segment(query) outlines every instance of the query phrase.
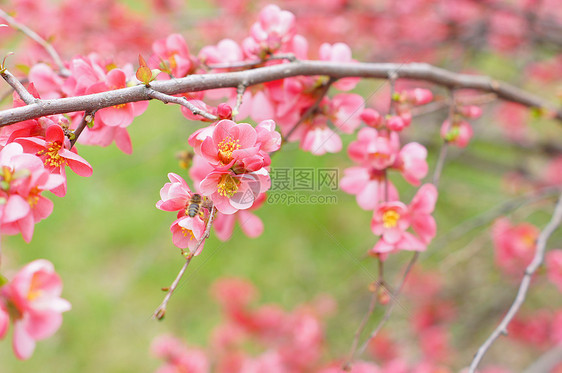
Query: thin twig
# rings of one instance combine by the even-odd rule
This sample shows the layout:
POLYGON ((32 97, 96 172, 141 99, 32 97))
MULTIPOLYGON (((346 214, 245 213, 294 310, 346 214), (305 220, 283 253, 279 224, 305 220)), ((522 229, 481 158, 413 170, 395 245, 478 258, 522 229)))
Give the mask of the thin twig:
POLYGON ((476 216, 470 218, 460 223, 447 232, 444 236, 438 238, 432 243, 436 247, 444 247, 450 241, 456 240, 473 230, 486 224, 487 224, 499 216, 504 215, 518 208, 524 204, 533 203, 560 193, 561 191, 560 187, 546 187, 541 189, 532 191, 504 202, 476 216))
POLYGON ((147 93, 150 98, 156 99, 165 103, 166 104, 170 103, 174 103, 185 107, 191 111, 195 115, 199 115, 203 117, 212 121, 218 120, 218 117, 198 107, 193 104, 185 97, 178 97, 165 94, 157 91, 151 88, 147 87, 147 93))
POLYGON ((235 105, 232 111, 234 118, 238 113, 239 109, 242 103, 244 93, 245 93, 247 86, 247 84, 243 83, 237 87, 237 93, 235 105))
POLYGON ((330 86, 337 80, 331 77, 323 86, 321 90, 318 92, 318 96, 316 100, 303 114, 299 119, 295 125, 290 129, 284 137, 284 142, 288 141, 290 137, 294 132, 301 124, 307 120, 315 113, 319 106, 321 102, 329 90, 330 86))
POLYGON ((57 52, 50 43, 49 43, 35 32, 25 25, 19 22, 4 11, 0 8, 0 17, 10 24, 14 28, 18 29, 30 38, 39 44, 46 50, 53 60, 58 67, 60 75, 66 77, 70 76, 70 71, 65 67, 63 62, 61 58, 57 52))
POLYGON ((173 293, 177 287, 179 283, 191 261, 195 254, 199 249, 205 240, 205 239, 209 237, 211 228, 217 211, 215 207, 211 206, 210 209, 210 213, 206 228, 204 233, 197 243, 196 247, 191 251, 186 258, 186 261, 180 270, 178 274, 171 285, 168 289, 166 296, 162 302, 154 312, 152 317, 159 320, 163 319, 165 315, 168 303, 173 293))
MULTIPOLYGON (((437 188, 439 181, 444 166, 447 154, 448 146, 448 141, 444 140, 441 147, 434 171, 432 182, 437 188)), ((453 123, 455 110, 455 94, 454 90, 450 89, 449 92, 449 106, 448 123, 444 132, 447 134, 453 123)))
POLYGON ((419 252, 415 252, 407 266, 403 275, 400 283, 398 288, 391 298, 391 302, 386 311, 383 317, 379 323, 360 348, 358 353, 361 354, 364 352, 368 345, 371 340, 376 337, 376 336, 381 329, 388 320, 394 308, 398 303, 398 297, 401 293, 407 279, 408 275, 415 264, 419 256, 419 252))
POLYGON ((396 81, 398 76, 396 71, 390 71, 388 75, 388 79, 390 86, 390 94, 389 113, 390 115, 394 115, 396 114, 396 110, 394 98, 395 89, 396 81))
POLYGON ((353 339, 351 348, 347 362, 343 366, 343 370, 349 370, 351 364, 354 360, 360 337, 364 330, 368 321, 372 315, 376 306, 378 298, 378 293, 381 286, 384 286, 383 269, 383 261, 379 260, 379 277, 378 281, 376 281, 372 290, 373 293, 371 297, 368 310, 365 314, 355 334, 353 339))
POLYGON ((38 99, 33 96, 23 85, 19 80, 6 69, 2 69, 4 70, 0 73, 2 77, 18 94, 24 103, 29 104, 37 103, 38 99))
POLYGON ((85 112, 82 120, 74 132, 74 137, 70 140, 71 146, 71 150, 73 146, 74 146, 82 132, 88 124, 93 122, 95 114, 95 111, 91 112, 85 112))
POLYGON ((527 267, 515 299, 508 311, 500 323, 485 342, 481 345, 473 359, 469 369, 469 373, 474 373, 483 357, 497 338, 502 334, 507 335, 507 328, 510 322, 516 314, 526 298, 526 296, 532 277, 539 266, 543 263, 545 254, 547 241, 552 234, 558 227, 562 219, 562 193, 559 198, 550 221, 541 232, 538 237, 537 241, 535 254, 532 261, 527 267))
MULTIPOLYGON (((182 78, 152 82, 150 87, 159 92, 170 95, 220 88, 237 87, 243 82, 250 86, 295 76, 327 76, 337 79, 349 77, 378 78, 387 78, 389 71, 395 71, 399 79, 407 79, 422 80, 446 87, 458 89, 472 89, 495 94, 501 99, 521 104, 528 107, 544 109, 552 118, 562 121, 562 110, 556 105, 538 96, 503 82, 497 81, 485 76, 458 74, 423 63, 400 64, 392 63, 344 63, 324 61, 297 61, 242 71, 212 74, 195 74, 182 78)), ((0 111, 0 126, 48 115, 94 110, 112 106, 151 99, 144 85, 139 85, 134 87, 130 87, 87 95, 48 100, 43 100, 39 103, 0 111)))

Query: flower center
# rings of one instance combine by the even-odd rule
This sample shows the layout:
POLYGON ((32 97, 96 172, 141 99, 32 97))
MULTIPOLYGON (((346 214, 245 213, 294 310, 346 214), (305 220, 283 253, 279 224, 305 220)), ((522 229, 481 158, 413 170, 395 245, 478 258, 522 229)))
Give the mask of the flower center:
POLYGON ((32 301, 38 297, 42 295, 43 292, 40 287, 42 285, 41 281, 37 275, 38 274, 34 274, 31 280, 30 286, 27 295, 27 300, 32 301))
POLYGON ((536 237, 535 235, 531 233, 528 233, 524 235, 523 234, 522 239, 523 243, 527 246, 527 249, 532 250, 534 250, 536 243, 536 237))
POLYGON ((232 161, 232 155, 234 151, 240 148, 239 139, 235 140, 229 137, 222 140, 218 145, 218 157, 222 164, 226 165, 232 161))
POLYGON ((39 195, 41 191, 37 188, 39 187, 33 187, 30 191, 28 197, 27 196, 27 201, 31 208, 34 208, 37 204, 39 200, 39 195))
POLYGON ((170 65, 170 69, 172 70, 176 68, 177 66, 176 58, 174 57, 178 54, 174 52, 168 58, 168 60, 170 65))
POLYGON ((234 178, 230 174, 226 174, 221 176, 221 178, 217 186, 217 190, 220 196, 224 196, 229 198, 233 196, 237 192, 240 181, 234 178))
POLYGON ((52 142, 48 144, 47 149, 41 150, 35 154, 40 157, 44 156, 44 165, 52 167, 61 167, 61 165, 66 165, 66 159, 59 155, 59 151, 62 147, 61 143, 56 142, 52 142))
POLYGON ((2 176, 4 182, 9 184, 11 182, 13 175, 11 168, 7 166, 3 166, 2 168, 2 172, 1 176, 2 176))
POLYGON ((192 230, 183 227, 182 226, 181 231, 185 238, 186 237, 190 236, 189 237, 190 240, 196 239, 195 238, 192 230))
POLYGON ((383 213, 383 224, 385 228, 394 228, 397 224, 397 223, 400 218, 400 214, 394 210, 389 210, 383 213))

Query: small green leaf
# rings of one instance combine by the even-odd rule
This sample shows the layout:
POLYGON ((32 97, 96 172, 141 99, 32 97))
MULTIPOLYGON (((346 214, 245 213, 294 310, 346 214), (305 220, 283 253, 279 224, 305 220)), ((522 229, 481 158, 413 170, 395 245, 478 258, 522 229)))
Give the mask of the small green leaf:
POLYGON ((1 287, 9 282, 7 278, 0 274, 0 287, 1 287))
POLYGON ((545 115, 547 111, 545 108, 537 107, 533 107, 530 109, 531 117, 534 119, 539 119, 545 116, 545 115))

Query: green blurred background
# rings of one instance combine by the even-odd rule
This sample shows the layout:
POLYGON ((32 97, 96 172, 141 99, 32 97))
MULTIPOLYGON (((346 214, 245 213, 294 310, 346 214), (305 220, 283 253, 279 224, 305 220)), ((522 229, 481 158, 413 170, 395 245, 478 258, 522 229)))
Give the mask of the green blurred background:
MULTIPOLYGON (((1 372, 114 372, 153 371, 160 363, 149 355, 150 340, 161 333, 172 333, 195 345, 206 346, 211 331, 220 319, 219 308, 209 296, 209 287, 217 278, 235 276, 249 279, 259 288, 262 302, 275 302, 288 310, 303 302, 309 302, 319 293, 331 294, 338 303, 338 312, 327 321, 328 342, 327 357, 343 356, 347 352, 355 329, 368 304, 368 284, 377 278, 375 261, 364 256, 376 241, 369 228, 370 213, 357 208, 355 197, 337 191, 336 205, 264 205, 257 213, 265 222, 265 233, 257 239, 248 239, 237 227, 231 240, 224 243, 211 236, 202 253, 192 263, 170 302, 166 318, 161 323, 151 319, 151 314, 164 297, 161 287, 169 286, 183 263, 179 250, 172 245, 169 227, 175 214, 157 210, 154 206, 169 171, 187 176, 174 155, 187 147, 187 138, 200 124, 185 121, 178 108, 152 102, 145 115, 138 118, 130 128, 135 153, 125 156, 113 145, 107 148, 79 147, 80 154, 92 164, 95 173, 88 179, 69 174, 67 197, 52 197, 56 208, 49 218, 37 225, 32 242, 26 245, 19 236, 3 237, 3 271, 16 270, 24 264, 37 258, 45 258, 53 262, 64 283, 63 297, 72 302, 73 310, 65 313, 63 325, 53 338, 38 343, 34 356, 28 361, 17 361, 11 352, 9 337, 0 343, 1 372)), ((518 149, 481 139, 473 144, 470 156, 452 148, 443 176, 436 217, 440 234, 511 197, 502 194, 500 169, 519 165, 518 149)), ((421 265, 445 275, 450 284, 462 284, 461 305, 484 299, 506 288, 493 268, 493 251, 487 236, 471 249, 474 253, 454 267, 438 267, 446 257, 469 244, 476 234, 472 233, 455 241, 438 239, 421 258, 421 265)), ((300 151, 293 143, 273 157, 273 167, 348 167, 352 163, 343 153, 318 157, 300 151)), ((429 140, 431 170, 437 151, 438 125, 416 129, 415 121, 408 136, 429 140)), ((411 254, 402 252, 387 260, 386 279, 395 284, 411 254)), ((548 220, 549 200, 544 210, 524 208, 518 214, 542 225, 548 220)), ((416 190, 395 177, 405 201, 409 201, 416 190)), ((411 310, 405 306, 397 308, 392 322, 406 322, 411 310)), ((475 127, 483 139, 493 130, 481 120, 475 127)), ((461 322, 457 336, 460 341, 473 334, 463 330, 461 322)), ((478 311, 468 308, 467 315, 478 311)), ((353 137, 347 136, 343 139, 348 143, 353 137)), ((516 289, 508 292, 505 302, 516 289)), ((373 320, 381 318, 378 310, 373 320)))

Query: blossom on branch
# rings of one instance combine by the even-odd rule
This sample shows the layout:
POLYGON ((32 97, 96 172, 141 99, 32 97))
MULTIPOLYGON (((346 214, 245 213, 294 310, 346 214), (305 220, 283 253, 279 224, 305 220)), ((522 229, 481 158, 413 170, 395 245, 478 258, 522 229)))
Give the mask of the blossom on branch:
POLYGON ((7 330, 7 315, 14 326, 13 337, 13 347, 16 357, 20 359, 28 359, 32 355, 37 341, 50 337, 57 331, 62 323, 62 313, 71 309, 71 305, 67 300, 60 298, 62 290, 62 281, 55 271, 52 263, 43 259, 39 259, 28 264, 17 273, 11 282, 0 287, 0 338, 4 337, 7 330))

